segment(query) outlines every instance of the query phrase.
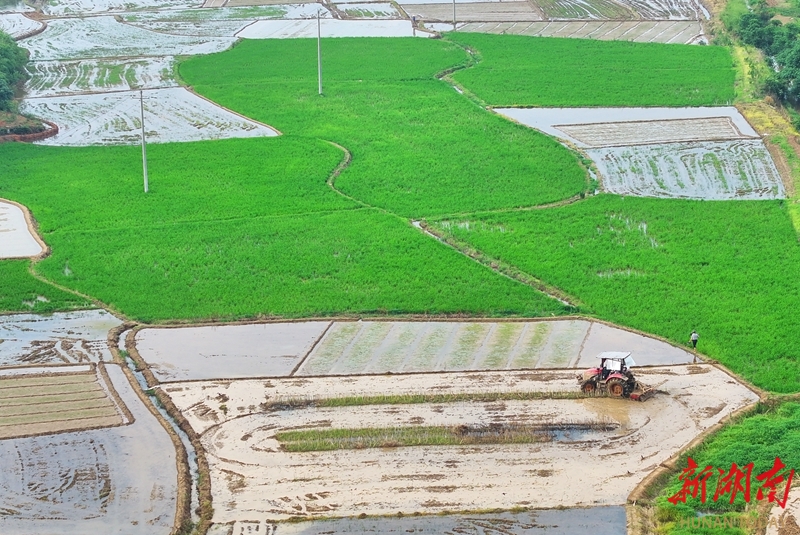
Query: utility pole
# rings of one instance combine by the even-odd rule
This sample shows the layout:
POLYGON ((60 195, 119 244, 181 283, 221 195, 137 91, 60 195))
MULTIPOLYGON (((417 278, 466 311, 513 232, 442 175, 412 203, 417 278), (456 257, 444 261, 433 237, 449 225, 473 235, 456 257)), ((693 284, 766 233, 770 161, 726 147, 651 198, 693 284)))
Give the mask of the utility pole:
POLYGON ((322 95, 322 81, 321 74, 322 76, 321 61, 321 30, 320 13, 319 9, 317 13, 318 39, 318 91, 319 95, 322 95))
POLYGON ((457 30, 456 29, 456 0, 453 0, 453 31, 457 30))
POLYGON ((148 174, 146 150, 145 128, 144 117, 143 96, 143 92, 140 88, 140 108, 141 130, 142 157, 143 161, 143 170, 144 188, 144 192, 147 193, 149 189, 148 182, 148 174))

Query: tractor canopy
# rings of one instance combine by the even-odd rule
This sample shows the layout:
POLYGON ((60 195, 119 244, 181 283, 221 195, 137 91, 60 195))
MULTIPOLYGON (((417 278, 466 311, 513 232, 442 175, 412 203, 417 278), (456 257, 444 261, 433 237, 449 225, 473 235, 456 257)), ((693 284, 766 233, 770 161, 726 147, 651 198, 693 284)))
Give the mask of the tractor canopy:
POLYGON ((615 371, 620 371, 623 367, 630 368, 636 365, 636 364, 632 357, 630 352, 602 352, 596 356, 601 362, 605 361, 603 366, 607 369, 615 371))

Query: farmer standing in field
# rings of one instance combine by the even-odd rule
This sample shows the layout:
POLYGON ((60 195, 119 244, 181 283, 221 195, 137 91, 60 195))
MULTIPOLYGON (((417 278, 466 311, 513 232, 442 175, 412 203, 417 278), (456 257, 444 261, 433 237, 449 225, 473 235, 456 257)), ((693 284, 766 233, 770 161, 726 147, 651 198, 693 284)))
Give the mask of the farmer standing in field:
POLYGON ((696 349, 697 342, 699 338, 699 336, 695 329, 693 330, 690 336, 690 340, 692 344, 693 349, 696 349))

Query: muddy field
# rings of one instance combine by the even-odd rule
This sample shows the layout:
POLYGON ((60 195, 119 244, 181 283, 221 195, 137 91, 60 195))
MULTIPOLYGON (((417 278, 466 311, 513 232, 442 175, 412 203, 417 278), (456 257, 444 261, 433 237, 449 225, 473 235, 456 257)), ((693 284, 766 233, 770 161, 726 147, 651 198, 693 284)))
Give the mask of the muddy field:
POLYGON ((71 363, 108 362, 112 360, 107 343, 107 335, 109 330, 121 324, 120 320, 104 310, 88 310, 64 313, 56 313, 46 316, 30 314, 19 314, 0 316, 0 367, 71 363))
POLYGON ((169 534, 176 514, 177 474, 174 447, 164 429, 142 404, 118 366, 108 364, 107 369, 111 382, 135 420, 132 424, 118 427, 5 440, 0 441, 0 501, 3 505, 0 520, 0 533, 35 533, 39 535, 53 535, 97 533, 128 535, 169 534))
MULTIPOLYGON (((619 535, 625 532, 626 526, 625 508, 617 506, 602 506, 589 508, 575 508, 559 510, 535 510, 522 513, 464 514, 437 516, 332 519, 316 521, 276 524, 263 521, 238 521, 232 525, 232 535, 275 533, 281 535, 336 535, 403 534, 409 533, 435 535, 448 534, 481 535, 619 535)), ((231 525, 214 525, 208 535, 230 535, 231 525)))
POLYGON ((32 257, 41 254, 44 250, 32 233, 29 227, 23 210, 15 204, 0 201, 0 237, 0 259, 7 258, 17 258, 32 257))
POLYGON ((52 368, 47 374, 39 373, 28 375, 13 374, 9 375, 0 374, 0 439, 87 429, 91 429, 121 425, 127 421, 122 407, 118 406, 109 392, 110 387, 94 368, 84 372, 82 365, 80 370, 72 371, 73 366, 52 368))
MULTIPOLYGON (((704 34, 702 24, 698 21, 602 21, 583 20, 577 21, 519 22, 491 22, 459 23, 457 31, 468 32, 573 38, 583 38, 603 40, 621 40, 639 42, 675 43, 684 44, 692 43, 702 39, 704 34)), ((427 26, 438 31, 452 31, 452 25, 440 24, 427 26)))
POLYGON ((163 386, 202 437, 211 467, 216 522, 227 523, 243 520, 275 520, 292 516, 338 516, 406 514, 523 506, 543 507, 622 504, 633 487, 649 472, 702 431, 739 407, 756 400, 757 396, 711 365, 683 365, 639 370, 642 379, 666 392, 644 403, 607 398, 366 406, 324 408, 310 407, 264 412, 258 404, 275 391, 276 399, 291 397, 291 392, 330 396, 442 391, 495 392, 509 389, 578 390, 574 374, 566 372, 497 372, 363 377, 334 381, 328 378, 288 379, 188 383, 163 386), (272 436, 286 428, 340 428, 509 423, 548 422, 564 424, 566 431, 549 442, 527 445, 433 446, 295 453, 284 453, 272 436), (586 420, 611 422, 619 427, 609 431, 569 432, 569 425, 586 420), (636 456, 627 455, 632 444, 636 444, 636 456))

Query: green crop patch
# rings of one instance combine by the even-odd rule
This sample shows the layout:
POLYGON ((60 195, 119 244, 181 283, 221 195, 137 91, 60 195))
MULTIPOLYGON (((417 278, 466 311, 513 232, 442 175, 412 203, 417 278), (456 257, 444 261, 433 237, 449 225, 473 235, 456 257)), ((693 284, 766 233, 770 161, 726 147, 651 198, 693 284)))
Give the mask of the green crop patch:
POLYGON ((29 260, 0 260, 0 311, 11 312, 45 313, 64 310, 82 309, 94 307, 91 302, 83 298, 56 288, 31 276, 28 271, 29 260))
POLYGON ((55 252, 37 267, 47 278, 83 291, 140 320, 151 321, 174 319, 234 319, 258 316, 324 316, 343 313, 455 313, 495 315, 513 314, 538 315, 564 312, 564 307, 532 289, 495 274, 423 234, 398 218, 369 209, 322 213, 196 221, 90 231, 67 230, 54 232, 47 237, 55 252))
POLYGON ((765 201, 710 202, 649 199, 605 195, 556 209, 476 216, 435 221, 432 225, 453 238, 512 265, 575 296, 598 317, 667 337, 678 344, 686 344, 693 328, 700 333, 699 351, 719 360, 760 387, 779 392, 797 391, 800 380, 800 341, 790 334, 800 331, 800 316, 790 313, 800 307, 800 281, 792 275, 800 264, 800 249, 784 203, 765 201))
POLYGON ((727 49, 722 47, 536 37, 451 33, 446 38, 477 51, 481 61, 475 67, 454 74, 454 79, 494 106, 580 107, 585 106, 702 106, 730 104, 734 98, 733 88, 735 73, 733 61, 727 49))
POLYGON ((229 52, 190 59, 180 66, 180 75, 200 93, 247 116, 263 121, 286 133, 335 141, 352 151, 353 161, 335 182, 342 191, 367 203, 411 218, 431 215, 539 205, 560 200, 587 189, 586 173, 574 155, 552 139, 479 108, 445 82, 435 79, 436 73, 465 63, 468 58, 464 50, 448 42, 417 39, 341 39, 322 41, 324 97, 317 96, 316 43, 310 40, 280 40, 244 41, 229 52))

